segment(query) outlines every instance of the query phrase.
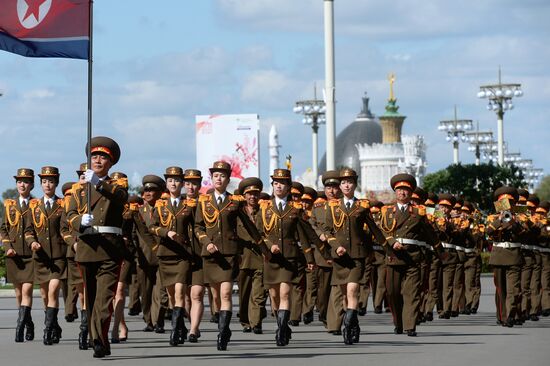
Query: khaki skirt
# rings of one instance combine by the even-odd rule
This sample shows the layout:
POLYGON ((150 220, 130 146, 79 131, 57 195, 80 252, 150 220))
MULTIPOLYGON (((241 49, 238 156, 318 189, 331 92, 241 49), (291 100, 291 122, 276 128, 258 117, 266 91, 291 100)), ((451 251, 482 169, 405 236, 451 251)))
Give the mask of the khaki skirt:
POLYGON ((67 272, 68 284, 71 285, 75 285, 82 284, 83 282, 82 275, 76 261, 74 261, 74 257, 72 258, 67 257, 67 272))
POLYGON ((365 259, 355 259, 350 257, 346 255, 342 258, 337 258, 333 259, 333 270, 331 282, 331 285, 343 285, 349 283, 362 283, 364 275, 365 269, 365 259))
POLYGON ((173 285, 177 283, 181 283, 187 285, 191 284, 191 269, 190 262, 186 259, 179 257, 159 257, 159 274, 161 286, 165 287, 173 285))
POLYGON ((13 257, 6 257, 7 281, 15 285, 22 283, 34 283, 34 259, 30 256, 26 257, 18 256, 17 255, 13 257))
POLYGON ((268 286, 283 283, 299 284, 303 280, 305 272, 305 263, 297 258, 286 258, 279 254, 273 254, 269 262, 264 265, 264 284, 268 286))
POLYGON ((34 269, 35 283, 42 284, 54 279, 63 280, 67 278, 67 263, 66 258, 58 258, 60 259, 45 260, 47 261, 35 260, 34 263, 34 269))
POLYGON ((226 282, 233 282, 238 274, 239 270, 238 259, 238 255, 224 256, 221 254, 220 254, 209 257, 203 257, 203 267, 204 283, 208 284, 226 282))

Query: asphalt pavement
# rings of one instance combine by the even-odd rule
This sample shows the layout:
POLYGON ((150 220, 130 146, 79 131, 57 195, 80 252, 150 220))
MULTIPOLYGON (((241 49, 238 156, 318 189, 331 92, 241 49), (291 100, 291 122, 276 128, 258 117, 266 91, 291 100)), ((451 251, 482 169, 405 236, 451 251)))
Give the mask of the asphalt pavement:
POLYGON ((482 297, 479 312, 474 315, 464 315, 448 320, 435 319, 418 327, 418 336, 394 335, 391 314, 373 314, 370 301, 367 316, 360 317, 361 335, 360 343, 352 346, 344 346, 342 337, 328 334, 316 317, 312 324, 293 327, 292 339, 288 347, 276 347, 274 338, 276 323, 274 318, 268 317, 264 323, 264 334, 243 333, 234 313, 231 326, 233 333, 227 352, 216 351, 217 325, 209 322, 207 316, 201 327, 202 336, 197 343, 171 347, 168 343, 169 332, 164 334, 146 333, 142 331, 144 324, 140 316, 125 316, 130 331, 126 342, 112 345, 112 355, 103 359, 93 359, 92 350, 80 351, 77 344, 78 320, 72 323, 65 322, 61 309, 59 322, 63 330, 63 338, 59 344, 47 347, 42 344, 43 321, 44 317, 40 299, 36 297, 32 314, 36 327, 36 340, 19 344, 14 342, 14 331, 17 315, 14 298, 0 296, 0 365, 96 365, 101 364, 124 365, 212 365, 218 363, 223 366, 266 365, 329 365, 333 366, 364 365, 405 365, 409 366, 476 365, 492 366, 523 365, 550 366, 550 316, 537 322, 528 321, 523 326, 508 328, 496 325, 494 311, 494 288, 491 277, 482 277, 482 297))

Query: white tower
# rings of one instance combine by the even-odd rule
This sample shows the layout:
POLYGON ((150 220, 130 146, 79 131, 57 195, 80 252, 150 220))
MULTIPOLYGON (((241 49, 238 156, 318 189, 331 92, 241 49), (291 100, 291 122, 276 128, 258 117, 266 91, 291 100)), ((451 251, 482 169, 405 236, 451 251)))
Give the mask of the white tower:
POLYGON ((278 142, 278 133, 275 125, 272 125, 269 135, 269 150, 270 158, 269 173, 271 174, 275 169, 279 168, 279 148, 280 146, 278 142))

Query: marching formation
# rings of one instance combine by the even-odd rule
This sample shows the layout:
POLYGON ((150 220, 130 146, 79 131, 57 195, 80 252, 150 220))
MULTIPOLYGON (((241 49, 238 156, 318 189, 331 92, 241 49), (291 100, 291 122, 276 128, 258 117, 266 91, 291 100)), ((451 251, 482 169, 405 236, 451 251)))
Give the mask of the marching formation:
POLYGON ((77 181, 63 184, 61 198, 56 195, 61 173, 53 166, 43 167, 38 175, 43 197, 32 198, 35 179, 33 169, 19 169, 14 177, 19 197, 5 200, 5 213, 0 234, 5 251, 8 280, 14 284, 19 311, 14 342, 33 341, 36 329, 31 316, 33 285, 39 284, 45 314, 43 344, 59 344, 63 332, 58 320, 60 289, 65 297, 65 319, 70 322, 80 318, 79 349, 92 348, 94 357, 111 355, 111 343, 125 342, 129 331, 124 321, 125 295, 128 290, 132 315, 142 313, 146 332, 165 333, 165 318, 170 318, 169 345, 199 342, 206 292, 210 303, 212 322, 218 323, 217 350, 226 350, 231 339, 232 294, 235 281, 239 292, 238 317, 243 332, 261 334, 269 299, 271 315, 277 319, 276 346, 287 346, 292 338, 292 327, 313 322, 315 311, 328 332, 342 336, 346 346, 360 342, 359 316, 365 315, 368 296, 372 296, 375 313, 392 312, 395 334, 417 335, 417 326, 433 319, 435 310, 441 320, 476 313, 480 302, 481 253, 489 250, 496 288, 496 323, 509 327, 550 315, 550 225, 547 219, 550 204, 522 189, 502 187, 494 191, 496 213, 484 217, 475 204, 446 193, 437 195, 423 191, 410 174, 397 174, 389 182, 396 195, 392 203, 356 198, 357 175, 352 169, 324 172, 322 192, 292 181, 290 169, 276 169, 271 176, 271 194, 264 193, 264 184, 258 177, 243 178, 236 192, 227 192, 232 168, 226 161, 215 161, 209 171, 214 188, 200 195, 203 176, 200 170, 168 166, 163 177, 144 175, 139 196, 129 196, 127 178, 123 173, 110 172, 122 154, 117 143, 108 137, 94 137, 91 142, 91 167, 84 162, 76 172, 77 181))

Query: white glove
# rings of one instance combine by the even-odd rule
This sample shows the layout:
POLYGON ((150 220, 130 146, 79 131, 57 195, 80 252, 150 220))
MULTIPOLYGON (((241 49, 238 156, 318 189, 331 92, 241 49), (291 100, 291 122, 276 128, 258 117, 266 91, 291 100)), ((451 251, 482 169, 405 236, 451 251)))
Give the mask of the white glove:
POLYGON ((91 226, 91 225, 93 222, 94 216, 90 214, 83 214, 81 221, 81 226, 91 226))
POLYGON ((98 184, 100 180, 96 173, 93 170, 89 169, 87 170, 86 170, 84 174, 85 178, 85 182, 91 183, 94 186, 98 184))

